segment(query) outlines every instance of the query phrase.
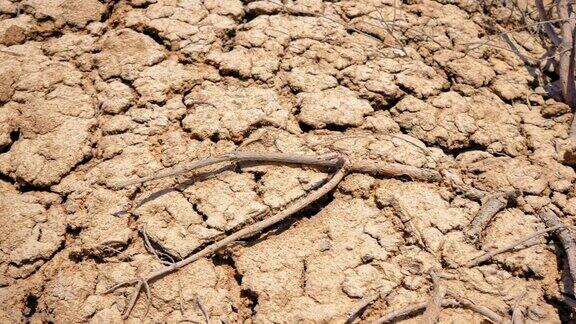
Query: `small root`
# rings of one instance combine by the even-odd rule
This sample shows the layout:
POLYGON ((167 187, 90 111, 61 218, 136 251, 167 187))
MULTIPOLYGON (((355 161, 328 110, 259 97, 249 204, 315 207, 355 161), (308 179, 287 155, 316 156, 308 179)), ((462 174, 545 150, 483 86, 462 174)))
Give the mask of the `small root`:
POLYGON ((147 315, 149 311, 151 304, 152 299, 150 286, 146 280, 143 280, 142 282, 146 292, 147 301, 145 313, 143 317, 145 318, 147 315))
POLYGON ((525 290, 520 296, 518 296, 513 307, 512 314, 512 324, 523 324, 525 323, 523 311, 521 307, 519 305, 522 300, 526 294, 525 290))
POLYGON ((122 316, 122 317, 125 321, 129 316, 137 301, 141 290, 142 288, 142 280, 139 280, 136 286, 133 291, 131 299, 124 312, 122 316))

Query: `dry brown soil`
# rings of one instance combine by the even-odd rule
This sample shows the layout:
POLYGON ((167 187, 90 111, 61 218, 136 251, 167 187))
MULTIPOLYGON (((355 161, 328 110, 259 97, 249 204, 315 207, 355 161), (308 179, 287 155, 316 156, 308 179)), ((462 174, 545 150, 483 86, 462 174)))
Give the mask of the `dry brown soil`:
MULTIPOLYGON (((335 191, 283 223, 152 283, 151 306, 148 314, 143 293, 127 322, 204 322, 203 306, 211 323, 342 323, 364 297, 381 294, 355 321, 368 322, 410 304, 428 301, 432 288, 430 270, 439 271, 444 286, 509 319, 515 306, 529 323, 555 323, 572 320, 565 297, 574 297, 562 247, 553 235, 538 237, 525 246, 468 269, 464 265, 470 259, 546 227, 536 213, 542 206, 554 207, 569 226, 576 215, 575 175, 567 129, 573 114, 559 100, 554 71, 541 72, 538 59, 549 55, 538 34, 520 27, 527 19, 507 1, 431 0, 368 0, 354 1, 286 0, 282 6, 269 1, 212 0, 0 0, 0 322, 118 323, 132 293, 131 286, 105 293, 114 284, 164 267, 145 247, 141 228, 145 228, 154 248, 176 260, 301 198, 329 178, 329 174, 313 168, 277 165, 224 167, 220 173, 196 177, 184 175, 120 189, 113 184, 150 175, 164 168, 234 150, 312 154, 335 152, 354 158, 429 168, 462 178, 465 187, 490 193, 516 192, 519 196, 497 213, 475 243, 466 233, 485 199, 474 199, 445 179, 434 183, 350 173, 335 191), (515 31, 494 38, 503 28, 515 31)), ((440 323, 481 323, 488 319, 464 307, 442 309, 440 323)), ((406 319, 418 323, 419 316, 406 319)))

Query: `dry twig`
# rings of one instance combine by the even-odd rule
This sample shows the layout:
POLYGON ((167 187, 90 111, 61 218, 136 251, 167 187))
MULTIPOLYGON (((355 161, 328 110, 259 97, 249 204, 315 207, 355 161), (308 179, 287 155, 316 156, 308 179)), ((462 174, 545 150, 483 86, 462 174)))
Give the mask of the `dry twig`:
MULTIPOLYGON (((372 322, 371 324, 380 324, 392 322, 404 317, 415 314, 422 311, 426 309, 428 305, 428 302, 422 302, 413 304, 385 315, 382 317, 372 322)), ((459 305, 459 302, 452 300, 443 300, 441 304, 443 308, 444 307, 455 307, 459 305)))
POLYGON ((463 306, 467 308, 484 316, 494 323, 509 323, 509 321, 504 319, 504 318, 493 311, 487 307, 480 305, 475 304, 475 303, 463 296, 456 293, 452 291, 447 291, 447 295, 453 298, 459 303, 463 306))
POLYGON ((519 306, 520 303, 526 294, 525 290, 520 296, 518 296, 513 307, 512 318, 512 324, 524 324, 524 315, 522 310, 519 306))
POLYGON ((344 323, 348 324, 351 324, 359 315, 363 310, 375 301, 380 297, 380 294, 375 294, 366 297, 362 299, 354 309, 349 312, 347 321, 344 323))
POLYGON ((433 324, 437 322, 439 317, 440 312, 442 308, 442 302, 445 296, 446 292, 445 287, 441 285, 441 281, 439 277, 434 270, 430 274, 433 281, 433 286, 434 286, 432 294, 425 312, 424 311, 422 323, 428 323, 433 324))
POLYGON ((372 295, 362 298, 358 304, 348 313, 348 319, 346 320, 346 324, 350 324, 354 322, 354 321, 360 314, 364 309, 374 302, 379 298, 385 298, 388 294, 381 293, 377 293, 377 294, 372 295))
POLYGON ((466 264, 466 267, 473 267, 478 265, 489 260, 496 255, 509 251, 526 242, 534 238, 544 234, 567 226, 563 225, 556 225, 554 226, 537 231, 524 238, 523 238, 503 247, 493 250, 473 259, 466 264))
POLYGON ((221 155, 180 165, 157 172, 152 175, 138 179, 124 182, 116 184, 116 187, 121 188, 150 181, 164 178, 174 176, 212 165, 225 162, 264 162, 307 165, 312 166, 337 167, 339 162, 336 154, 329 154, 322 156, 301 155, 280 153, 261 153, 236 151, 231 153, 221 155))
POLYGON ((203 304, 199 296, 197 296, 196 300, 199 307, 203 315, 205 320, 205 324, 209 324, 209 319, 210 317, 207 310, 203 304))
MULTIPOLYGON (((296 163, 305 160, 313 165, 326 165, 339 167, 330 180, 321 187, 314 191, 304 198, 290 205, 275 215, 254 224, 248 226, 214 243, 209 245, 200 251, 171 265, 158 270, 141 279, 135 279, 116 285, 107 291, 110 291, 121 286, 137 283, 131 300, 123 315, 124 319, 128 317, 135 305, 143 285, 147 288, 149 283, 154 281, 187 265, 201 258, 210 256, 221 249, 226 247, 235 242, 258 233, 267 228, 287 218, 320 198, 335 188, 345 176, 348 170, 348 163, 342 156, 334 155, 325 158, 315 157, 311 157, 307 160, 301 157, 297 158, 290 155, 286 162, 278 156, 273 154, 268 156, 261 154, 259 156, 261 160, 272 160, 276 162, 296 163)), ((234 153, 222 157, 209 159, 212 163, 218 163, 212 161, 227 161, 234 153)), ((193 165, 209 165, 207 162, 199 161, 193 165)))
POLYGON ((467 232, 467 234, 473 241, 477 241, 479 239, 480 235, 484 229, 496 214, 502 210, 507 206, 509 198, 510 198, 514 195, 510 193, 505 194, 496 194, 488 197, 471 223, 470 228, 467 232))
POLYGON ((574 44, 573 40, 575 23, 573 19, 573 14, 566 0, 556 0, 558 17, 566 21, 560 24, 561 40, 559 47, 561 51, 570 49, 570 52, 567 52, 561 55, 559 59, 559 75, 562 89, 562 93, 565 103, 575 108, 576 102, 576 89, 574 81, 574 52, 573 48, 574 44))
MULTIPOLYGON (((576 45, 575 36, 576 38, 575 30, 576 26, 575 15, 572 1, 564 0, 554 0, 551 5, 555 5, 557 14, 559 19, 550 19, 542 0, 536 0, 535 3, 544 31, 551 41, 559 54, 559 58, 557 64, 562 96, 565 103, 569 105, 573 110, 576 106, 576 100, 575 65, 576 45), (558 34, 551 23, 559 20, 560 34, 558 34)), ((569 133, 572 138, 576 138, 576 118, 573 118, 569 133)))
MULTIPOLYGON (((566 254, 569 271, 572 278, 573 284, 576 283, 576 244, 567 226, 563 224, 558 216, 550 209, 546 207, 540 210, 539 215, 542 220, 547 226, 552 227, 556 227, 563 228, 556 234, 565 250, 566 254)), ((576 287, 572 286, 572 293, 576 292, 576 287)))
MULTIPOLYGON (((150 181, 178 175, 215 164, 226 162, 233 162, 237 163, 246 162, 262 162, 306 165, 310 166, 335 168, 338 167, 339 161, 337 152, 319 156, 293 154, 287 153, 260 153, 252 152, 236 151, 229 153, 212 157, 206 159, 180 165, 157 172, 155 174, 138 179, 115 184, 116 188, 121 188, 150 181)), ((375 175, 395 177, 402 176, 406 176, 414 180, 433 182, 441 180, 441 176, 438 171, 430 169, 419 168, 412 166, 393 163, 386 163, 367 160, 350 161, 347 168, 349 172, 364 173, 375 175)))

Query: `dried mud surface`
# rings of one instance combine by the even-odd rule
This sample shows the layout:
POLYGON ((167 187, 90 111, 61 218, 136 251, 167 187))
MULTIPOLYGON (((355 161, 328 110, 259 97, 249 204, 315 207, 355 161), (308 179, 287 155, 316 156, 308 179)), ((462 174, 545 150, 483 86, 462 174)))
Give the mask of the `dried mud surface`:
MULTIPOLYGON (((333 193, 284 223, 206 259, 202 259, 152 284, 152 305, 145 317, 146 299, 141 297, 127 322, 205 322, 200 303, 213 323, 342 323, 363 297, 382 294, 356 321, 368 322, 407 305, 428 300, 432 287, 429 271, 441 269, 445 286, 509 319, 515 306, 522 309, 527 323, 557 323, 572 318, 561 298, 574 295, 560 244, 548 237, 535 238, 528 247, 499 255, 478 267, 466 268, 466 262, 486 251, 500 247, 545 227, 536 212, 544 206, 556 206, 570 226, 576 214, 574 158, 566 130, 573 114, 559 101, 553 74, 540 74, 535 58, 547 55, 540 38, 520 28, 499 39, 489 27, 494 21, 512 28, 521 25, 523 17, 505 4, 462 0, 358 1, 288 0, 283 7, 271 1, 209 0, 21 0, 0 0, 0 315, 0 322, 119 322, 130 297, 131 287, 104 294, 111 285, 136 276, 143 276, 163 266, 145 247, 140 229, 145 228, 154 247, 174 259, 182 259, 207 244, 280 209, 322 184, 329 175, 316 169, 276 165, 221 168, 221 172, 159 180, 119 190, 114 183, 146 176, 166 167, 235 150, 319 154, 338 152, 351 157, 429 168, 461 177, 465 186, 494 194, 514 191, 518 196, 496 215, 474 243, 466 232, 484 201, 467 197, 447 181, 431 183, 350 173, 333 193), (392 34, 383 20, 395 22, 392 34), (468 47, 491 40, 491 46, 468 47)), ((441 312, 440 322, 484 322, 484 317, 464 308, 446 308, 441 312)))

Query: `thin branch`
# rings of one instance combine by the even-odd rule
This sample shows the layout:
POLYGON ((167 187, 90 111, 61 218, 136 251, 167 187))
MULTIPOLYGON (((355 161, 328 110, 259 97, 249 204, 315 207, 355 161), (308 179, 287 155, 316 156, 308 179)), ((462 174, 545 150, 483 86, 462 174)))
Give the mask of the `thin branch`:
POLYGON ((118 283, 112 286, 103 292, 103 294, 107 294, 121 287, 134 284, 138 282, 138 279, 132 279, 130 280, 118 283))
POLYGON ((495 323, 509 323, 509 321, 504 319, 504 318, 493 311, 487 307, 480 305, 476 304, 467 298, 459 294, 452 291, 447 291, 447 295, 453 298, 463 306, 486 317, 491 321, 495 323))
POLYGON ((446 294, 446 290, 444 286, 442 286, 441 281, 439 277, 434 270, 430 274, 433 281, 433 286, 434 286, 432 294, 425 312, 424 311, 422 323, 426 323, 433 324, 437 322, 439 318, 440 312, 442 309, 442 302, 446 294))
POLYGON ((462 45, 468 46, 473 45, 478 45, 471 48, 467 48, 466 51, 467 53, 483 46, 489 45, 490 42, 496 39, 515 32, 520 31, 541 25, 546 25, 551 23, 560 22, 564 22, 562 23, 573 21, 576 19, 574 18, 562 18, 558 19, 553 19, 545 21, 541 21, 526 25, 518 27, 513 29, 500 32, 500 33, 489 36, 484 40, 473 42, 463 43, 462 45))
POLYGON ((505 246, 486 253, 469 261, 465 266, 468 267, 473 267, 478 265, 489 260, 496 255, 509 251, 526 242, 534 238, 549 232, 557 230, 561 228, 566 227, 566 225, 557 225, 537 231, 526 237, 516 241, 510 244, 505 246))
POLYGON ((210 318, 209 314, 207 310, 203 304, 200 297, 198 295, 196 299, 196 300, 199 307, 203 315, 205 320, 205 324, 209 324, 209 320, 210 318))
POLYGON ((518 296, 513 307, 512 318, 512 324, 523 324, 525 323, 524 319, 524 315, 522 310, 519 305, 522 300, 526 294, 525 290, 520 296, 518 296))
POLYGON ((546 33, 552 42, 555 46, 559 46, 561 42, 561 40, 559 36, 556 32, 551 24, 550 24, 548 15, 545 8, 543 3, 542 0, 536 0, 535 2, 536 6, 540 19, 543 23, 542 25, 545 33, 546 33))
MULTIPOLYGON (((121 188, 150 181, 178 175, 215 164, 226 162, 257 162, 278 163, 308 165, 311 166, 336 168, 339 162, 337 153, 331 153, 324 155, 317 156, 313 155, 303 155, 288 153, 274 153, 268 152, 264 153, 237 151, 231 153, 183 164, 170 168, 159 171, 152 175, 116 184, 116 188, 121 188)), ((350 162, 348 169, 350 172, 365 173, 382 176, 390 176, 395 177, 402 176, 406 176, 414 180, 430 182, 440 181, 442 177, 440 173, 435 170, 422 168, 394 163, 390 163, 376 162, 368 160, 358 160, 360 161, 350 162)))
MULTIPOLYGON (((576 87, 574 83, 574 50, 572 50, 559 56, 559 74, 563 98, 565 103, 574 108, 576 104, 576 87)), ((574 45, 573 39, 574 37, 574 18, 572 13, 566 0, 557 0, 557 10, 559 18, 565 20, 560 26, 560 29, 562 37, 562 41, 559 46, 561 51, 567 49, 572 49, 574 45)))
POLYGON ((428 182, 437 182, 441 180, 442 176, 438 171, 431 169, 420 168, 408 165, 393 163, 376 162, 367 160, 351 161, 349 168, 349 172, 364 173, 373 175, 394 177, 405 176, 413 180, 428 182))
POLYGON ((359 315, 363 310, 375 301, 380 297, 380 294, 373 294, 362 299, 354 309, 349 312, 348 317, 348 318, 345 323, 347 324, 351 324, 359 315))
POLYGON ((127 319, 131 311, 134 307, 138 299, 141 289, 142 291, 143 280, 138 280, 138 282, 135 288, 129 303, 126 308, 123 314, 123 319, 127 319))
POLYGON ((282 153, 263 153, 236 151, 231 153, 221 155, 180 165, 160 171, 152 175, 137 179, 116 184, 116 188, 123 188, 128 186, 142 183, 153 180, 156 180, 181 174, 212 165, 224 162, 272 162, 292 164, 299 164, 315 166, 335 167, 339 164, 335 154, 330 154, 322 156, 299 155, 282 153))
POLYGON ((144 319, 147 315, 149 311, 151 304, 152 298, 151 294, 151 290, 148 282, 144 280, 143 279, 142 283, 145 289, 146 295, 146 307, 145 312, 143 317, 144 319))

